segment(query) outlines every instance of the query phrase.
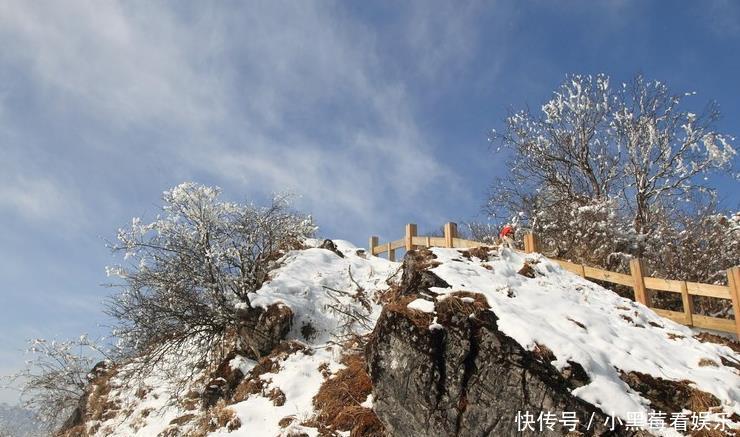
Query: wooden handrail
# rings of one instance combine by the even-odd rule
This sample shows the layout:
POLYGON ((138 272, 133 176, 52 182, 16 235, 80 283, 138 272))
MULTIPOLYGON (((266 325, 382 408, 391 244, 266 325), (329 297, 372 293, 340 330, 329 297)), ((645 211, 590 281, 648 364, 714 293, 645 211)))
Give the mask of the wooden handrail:
MULTIPOLYGON (((585 278, 621 285, 633 288, 635 295, 635 300, 649 307, 659 315, 685 325, 733 333, 740 339, 740 266, 731 268, 727 272, 728 282, 727 286, 650 277, 644 275, 644 268, 640 259, 635 258, 630 261, 630 274, 620 273, 558 259, 546 257, 561 266, 562 268, 585 278), (692 296, 699 296, 731 300, 735 320, 706 316, 694 313, 692 296), (682 298, 683 312, 678 312, 652 307, 648 290, 656 290, 680 294, 682 298)), ((417 235, 417 225, 413 224, 406 224, 404 238, 386 243, 380 243, 377 236, 370 237, 369 253, 373 255, 388 253, 388 258, 395 261, 395 250, 401 248, 408 250, 418 247, 474 248, 483 246, 496 247, 495 245, 459 238, 457 234, 457 224, 450 222, 445 224, 443 237, 417 235)), ((525 253, 538 252, 538 245, 536 235, 530 232, 524 235, 525 253)))

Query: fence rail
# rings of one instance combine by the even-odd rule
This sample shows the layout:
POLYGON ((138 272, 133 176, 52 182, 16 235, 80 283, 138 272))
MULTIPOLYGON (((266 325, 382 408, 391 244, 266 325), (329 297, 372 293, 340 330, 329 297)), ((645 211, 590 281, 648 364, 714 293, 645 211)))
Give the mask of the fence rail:
MULTIPOLYGON (((630 262, 630 274, 619 273, 554 258, 547 258, 559 264, 562 268, 585 278, 631 287, 634 291, 635 300, 649 307, 657 314, 663 317, 688 326, 733 333, 740 339, 740 265, 727 270, 728 286, 667 279, 645 276, 643 261, 634 257, 630 262), (692 296, 698 296, 731 300, 735 320, 701 315, 694 312, 692 296), (681 295, 683 311, 674 311, 653 307, 649 290, 669 292, 681 295)), ((395 261, 397 249, 411 250, 417 247, 471 248, 492 245, 480 242, 459 238, 457 232, 457 224, 449 222, 444 225, 444 236, 418 236, 416 224, 406 224, 404 238, 380 244, 377 236, 371 236, 369 242, 369 251, 373 256, 387 253, 390 260, 395 261)), ((536 236, 530 232, 524 235, 524 253, 538 252, 538 245, 536 236)))

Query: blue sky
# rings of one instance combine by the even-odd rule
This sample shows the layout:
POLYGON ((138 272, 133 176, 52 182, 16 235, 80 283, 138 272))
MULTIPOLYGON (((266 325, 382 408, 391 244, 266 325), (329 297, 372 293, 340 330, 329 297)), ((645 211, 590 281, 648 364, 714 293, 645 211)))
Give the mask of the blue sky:
MULTIPOLYGON (((708 99, 719 100, 724 117, 718 126, 727 133, 740 135, 740 3, 731 1, 652 1, 328 2, 35 2, 1 0, 0 11, 0 375, 22 364, 23 339, 33 337, 59 338, 103 332, 104 266, 112 261, 103 243, 134 216, 153 217, 162 191, 186 179, 221 186, 228 198, 261 200, 274 191, 289 190, 301 195, 298 205, 315 216, 323 235, 366 244, 368 234, 397 238, 405 222, 417 222, 421 229, 435 229, 448 219, 467 220, 478 217, 490 181, 505 169, 486 143, 489 130, 501 126, 508 107, 539 106, 567 73, 607 73, 620 82, 638 72, 666 82, 677 91, 698 91, 693 104, 699 111, 708 99)), ((728 205, 736 207, 740 198, 737 187, 723 186, 728 205)), ((12 401, 13 393, 1 392, 0 401, 12 401)))

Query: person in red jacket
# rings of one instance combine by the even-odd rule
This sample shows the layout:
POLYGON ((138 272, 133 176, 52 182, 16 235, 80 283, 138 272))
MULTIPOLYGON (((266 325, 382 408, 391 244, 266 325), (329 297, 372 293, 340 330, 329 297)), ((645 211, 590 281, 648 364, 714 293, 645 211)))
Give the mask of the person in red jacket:
POLYGON ((506 247, 513 248, 513 240, 515 231, 513 226, 507 223, 501 230, 499 236, 501 240, 501 245, 506 247))

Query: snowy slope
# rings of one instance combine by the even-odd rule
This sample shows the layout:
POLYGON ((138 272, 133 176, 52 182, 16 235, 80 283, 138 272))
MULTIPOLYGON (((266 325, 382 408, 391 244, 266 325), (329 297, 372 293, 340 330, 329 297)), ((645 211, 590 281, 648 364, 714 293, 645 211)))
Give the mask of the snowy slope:
MULTIPOLYGON (((328 305, 341 305, 341 309, 351 309, 369 318, 369 326, 354 325, 350 328, 356 333, 370 330, 380 313, 380 306, 370 299, 375 291, 387 289, 386 280, 398 271, 400 264, 358 253, 358 248, 345 241, 335 240, 338 250, 344 254, 344 259, 328 250, 317 248, 319 241, 309 241, 307 245, 315 247, 289 252, 280 262, 282 266, 271 273, 271 280, 250 297, 254 306, 266 306, 280 302, 290 307, 294 313, 293 329, 287 337, 308 344, 314 352, 310 355, 297 353, 280 362, 280 372, 263 374, 267 390, 278 388, 285 394, 286 402, 281 406, 276 406, 266 397, 254 394, 244 401, 231 405, 243 426, 231 433, 225 428, 211 435, 248 436, 275 436, 299 431, 317 435, 316 429, 302 427, 298 424, 314 415, 312 400, 324 379, 318 368, 324 363, 332 373, 344 366, 339 363, 341 351, 328 343, 346 322, 342 316, 328 309, 328 305), (358 286, 366 291, 370 305, 369 311, 354 299, 358 286), (294 416, 298 419, 295 424, 283 429, 277 422, 288 416, 294 416), (301 328, 309 323, 316 331, 309 341, 301 334, 301 328)), ((135 395, 134 389, 116 387, 122 382, 114 380, 110 398, 122 402, 121 414, 95 425, 98 431, 92 435, 135 436, 155 436, 172 429, 170 422, 192 412, 182 408, 177 402, 182 400, 172 396, 167 375, 159 373, 153 375, 143 384, 149 392, 141 398, 135 395)), ((234 365, 248 371, 256 365, 255 361, 241 357, 234 365)), ((184 435, 193 430, 184 424, 180 429, 184 435)), ((183 357, 172 357, 177 360, 183 357)))
POLYGON ((702 358, 720 364, 721 356, 732 357, 740 363, 740 356, 727 347, 695 340, 691 329, 660 317, 643 305, 621 297, 595 284, 564 270, 556 264, 537 254, 525 255, 507 250, 487 263, 477 258, 465 259, 458 250, 434 248, 435 260, 442 264, 431 270, 450 284, 452 288, 433 288, 442 300, 447 293, 464 290, 482 293, 499 319, 498 328, 530 351, 538 344, 551 349, 557 360, 551 363, 559 369, 566 367, 568 359, 581 364, 589 375, 592 382, 573 391, 575 395, 597 406, 607 414, 627 418, 628 412, 648 412, 648 402, 619 379, 618 369, 626 372, 635 371, 670 380, 690 380, 699 389, 713 394, 722 401, 724 412, 740 414, 740 375, 731 368, 723 366, 699 366, 702 358), (535 268, 535 279, 517 274, 526 259, 535 268))
MULTIPOLYGON (((726 366, 699 366, 700 359, 721 363, 721 357, 730 357, 740 362, 740 356, 727 347, 696 341, 690 329, 659 317, 645 307, 615 294, 566 271, 538 254, 524 255, 507 250, 490 261, 463 257, 460 250, 433 248, 438 265, 431 270, 450 284, 451 288, 433 288, 439 300, 455 290, 482 293, 499 319, 499 329, 530 350, 537 344, 548 347, 555 355, 554 367, 564 368, 569 360, 580 363, 591 378, 591 383, 572 391, 575 395, 601 408, 605 413, 626 418, 629 412, 648 411, 649 403, 620 380, 618 371, 636 371, 671 380, 691 380, 699 389, 713 394, 722 401, 725 412, 740 414, 740 375, 726 366), (535 268, 536 278, 528 278, 516 273, 527 260, 535 268)), ((312 436, 319 434, 316 429, 300 425, 315 415, 312 400, 324 380, 320 366, 332 373, 340 369, 341 349, 331 342, 346 330, 361 332, 371 329, 382 309, 373 298, 375 292, 388 288, 387 279, 397 273, 400 265, 377 257, 369 257, 347 242, 335 241, 344 258, 318 247, 315 240, 312 248, 290 252, 281 260, 281 267, 272 272, 270 281, 250 297, 254 305, 266 306, 280 302, 294 311, 294 325, 288 337, 310 345, 311 354, 296 353, 285 356, 278 371, 261 375, 267 390, 279 388, 285 396, 284 404, 276 405, 267 397, 257 394, 230 406, 242 425, 235 431, 222 428, 210 434, 220 436, 273 436, 305 433, 312 436), (346 326, 347 318, 330 307, 356 312, 367 318, 369 324, 346 326), (308 341, 301 329, 309 324, 315 332, 308 341), (290 416, 297 418, 291 425, 281 427, 279 421, 290 416), (370 305, 361 305, 356 294, 363 293, 370 305)), ((97 435, 136 436, 154 436, 173 430, 172 421, 197 411, 182 408, 180 397, 172 397, 166 374, 157 374, 145 382, 147 390, 143 396, 136 395, 133 389, 114 387, 109 398, 118 401, 122 412, 96 425, 97 435)), ((255 367, 256 362, 240 357, 233 364, 247 371, 255 367)), ((434 306, 420 299, 410 304, 421 311, 434 311, 434 306)), ((190 425, 185 424, 179 432, 187 433, 190 425)))

